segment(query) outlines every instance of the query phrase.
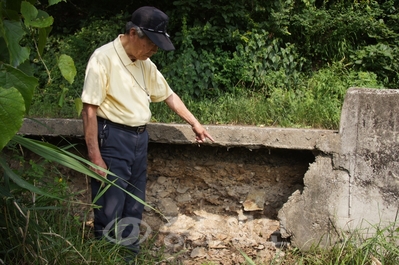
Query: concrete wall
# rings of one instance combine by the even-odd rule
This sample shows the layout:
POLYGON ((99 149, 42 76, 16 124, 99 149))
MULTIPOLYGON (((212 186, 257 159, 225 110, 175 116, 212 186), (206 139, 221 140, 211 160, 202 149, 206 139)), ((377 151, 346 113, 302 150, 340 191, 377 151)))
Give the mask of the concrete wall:
POLYGON ((311 165, 304 178, 305 188, 302 194, 295 192, 279 212, 279 218, 283 228, 281 233, 286 237, 290 236, 293 244, 306 250, 313 244, 317 244, 321 238, 321 245, 327 245, 337 239, 343 231, 357 231, 363 233, 372 233, 376 226, 384 227, 395 222, 397 217, 399 202, 399 163, 398 159, 399 149, 399 90, 379 90, 352 88, 347 92, 342 111, 339 134, 340 142, 338 152, 324 153, 316 157, 316 162, 311 165))
MULTIPOLYGON (((377 90, 353 88, 348 90, 342 112, 340 128, 339 132, 327 130, 277 128, 246 126, 206 126, 217 142, 213 144, 209 143, 205 145, 231 147, 238 146, 250 149, 261 148, 271 148, 305 150, 313 150, 316 157, 304 177, 304 190, 294 192, 278 213, 283 237, 290 237, 293 245, 306 249, 320 241, 324 245, 338 238, 341 232, 379 224, 386 224, 395 221, 398 208, 399 188, 399 169, 398 165, 399 141, 399 90, 377 90)), ((54 135, 83 137, 81 120, 68 119, 64 120, 47 119, 31 120, 27 119, 20 131, 21 134, 34 135, 54 135)), ((189 125, 153 123, 148 125, 151 141, 157 143, 180 144, 195 144, 193 134, 189 125)))

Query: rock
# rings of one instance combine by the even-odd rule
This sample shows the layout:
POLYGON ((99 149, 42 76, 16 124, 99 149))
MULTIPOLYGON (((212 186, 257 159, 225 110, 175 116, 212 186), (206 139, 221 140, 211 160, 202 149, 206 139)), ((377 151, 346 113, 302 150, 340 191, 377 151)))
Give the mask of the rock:
POLYGON ((244 215, 242 209, 240 209, 237 211, 238 215, 238 221, 242 222, 247 220, 248 218, 248 217, 244 215))
POLYGON ((251 190, 247 196, 247 197, 243 204, 245 212, 246 211, 254 211, 263 210, 266 197, 266 194, 264 190, 260 189, 258 190, 251 190))
POLYGON ((160 184, 164 184, 167 180, 167 178, 162 176, 161 176, 157 178, 157 182, 160 184))
POLYGON ((177 192, 182 194, 186 193, 189 189, 189 187, 185 187, 179 186, 176 190, 177 192))
POLYGON ((191 201, 191 195, 188 193, 184 194, 182 194, 175 197, 176 201, 180 203, 189 202, 191 201))
POLYGON ((170 194, 170 192, 166 190, 162 190, 164 191, 157 192, 158 197, 163 198, 168 197, 170 194))
POLYGON ((227 247, 223 241, 217 240, 213 240, 208 242, 208 247, 212 249, 220 249, 227 248, 227 247))
POLYGON ((177 216, 178 214, 178 208, 174 201, 170 198, 166 198, 161 200, 160 199, 161 212, 166 216, 177 216))
POLYGON ((196 247, 191 253, 191 258, 202 258, 207 256, 207 253, 205 248, 203 247, 196 247))

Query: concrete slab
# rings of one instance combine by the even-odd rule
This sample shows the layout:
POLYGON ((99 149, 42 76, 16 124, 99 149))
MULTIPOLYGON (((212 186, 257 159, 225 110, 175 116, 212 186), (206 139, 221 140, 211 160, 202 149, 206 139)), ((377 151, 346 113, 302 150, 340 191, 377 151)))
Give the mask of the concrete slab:
POLYGON ((347 93, 342 110, 340 128, 340 149, 331 156, 323 154, 318 156, 305 175, 304 181, 305 187, 302 193, 295 192, 279 212, 278 216, 281 221, 282 237, 291 237, 293 245, 305 250, 313 245, 326 246, 334 242, 345 232, 365 233, 369 237, 377 227, 382 229, 392 225, 396 225, 399 203, 399 90, 382 90, 358 88, 350 88, 347 93))
POLYGON ((396 220, 399 203, 399 114, 399 90, 381 90, 352 88, 347 93, 341 118, 340 134, 342 139, 340 155, 345 159, 341 159, 336 163, 349 172, 350 192, 348 199, 348 213, 346 217, 351 219, 350 225, 351 229, 372 224, 387 224, 396 220))
MULTIPOLYGON (((255 148, 277 148, 301 150, 320 150, 327 153, 333 152, 339 150, 339 136, 337 131, 329 130, 307 129, 279 128, 265 127, 245 126, 204 125, 216 141, 213 145, 218 146, 255 148)), ((83 127, 81 119, 25 119, 23 125, 18 134, 33 135, 73 137, 83 137, 83 127)), ((150 137, 150 141, 159 143, 180 144, 195 144, 195 136, 190 126, 185 124, 177 124, 149 123, 148 128, 150 137)))

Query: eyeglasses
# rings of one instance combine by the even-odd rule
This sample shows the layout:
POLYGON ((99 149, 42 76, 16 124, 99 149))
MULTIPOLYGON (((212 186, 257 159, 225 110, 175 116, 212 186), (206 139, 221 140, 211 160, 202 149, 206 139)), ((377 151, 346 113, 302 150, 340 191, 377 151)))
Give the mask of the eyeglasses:
POLYGON ((146 30, 152 32, 160 34, 164 34, 165 35, 169 38, 170 37, 168 33, 165 32, 167 31, 161 31, 147 28, 141 27, 139 27, 143 30, 146 30))

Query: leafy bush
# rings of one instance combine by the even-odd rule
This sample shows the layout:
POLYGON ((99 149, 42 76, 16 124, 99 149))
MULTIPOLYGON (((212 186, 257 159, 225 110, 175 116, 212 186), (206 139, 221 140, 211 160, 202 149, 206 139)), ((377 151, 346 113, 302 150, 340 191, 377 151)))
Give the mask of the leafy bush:
POLYGON ((398 88, 397 72, 399 72, 398 59, 398 41, 399 33, 398 26, 399 22, 398 7, 394 0, 388 1, 319 1, 318 5, 309 5, 305 8, 301 6, 293 10, 289 30, 291 35, 287 36, 286 40, 296 44, 301 55, 309 59, 307 67, 312 70, 322 68, 327 64, 343 60, 348 64, 356 64, 359 71, 375 72, 379 80, 383 82, 386 88, 398 88))
POLYGON ((361 49, 357 50, 351 57, 354 61, 357 68, 366 70, 372 72, 376 73, 379 78, 383 83, 393 87, 394 88, 399 88, 399 46, 382 44, 383 43, 379 43, 375 45, 370 45, 366 46, 361 49))
POLYGON ((374 73, 363 72, 359 72, 348 69, 341 63, 337 63, 330 67, 322 69, 313 76, 299 85, 296 89, 275 88, 266 103, 269 107, 272 118, 279 125, 285 127, 296 127, 300 124, 314 128, 318 128, 337 129, 339 126, 341 109, 346 92, 348 88, 353 87, 383 88, 381 84, 374 73))
POLYGON ((39 87, 35 92, 33 105, 32 107, 34 111, 30 116, 39 117, 47 117, 50 113, 52 117, 76 117, 75 104, 75 99, 80 97, 83 85, 86 65, 91 55, 95 49, 116 38, 118 34, 123 33, 124 27, 123 23, 124 19, 122 14, 118 14, 113 17, 107 19, 101 18, 94 19, 87 25, 84 23, 81 29, 77 32, 71 35, 64 36, 58 35, 50 36, 48 40, 43 58, 45 64, 37 63, 34 71, 39 78, 39 87), (61 53, 70 55, 73 58, 77 72, 74 83, 70 84, 63 78, 57 64, 57 58, 61 53), (50 79, 45 70, 45 65, 47 66, 50 72, 50 79))
MULTIPOLYGON (((172 3, 158 3, 170 17, 169 30, 176 48, 175 52, 164 52, 160 50, 152 59, 157 65, 174 90, 181 96, 192 103, 194 109, 199 108, 202 101, 216 102, 223 98, 235 97, 244 90, 249 90, 243 95, 252 95, 259 93, 258 97, 272 98, 274 95, 284 101, 303 96, 310 92, 300 90, 315 76, 324 75, 328 68, 338 64, 344 65, 352 75, 358 71, 358 79, 365 74, 373 77, 373 82, 378 80, 378 87, 397 88, 399 80, 399 48, 398 44, 399 22, 398 8, 395 1, 304 1, 300 0, 288 1, 245 1, 205 0, 199 5, 195 0, 179 0, 172 3)), ((82 27, 70 35, 54 35, 46 49, 48 56, 45 57, 52 75, 52 81, 49 86, 42 67, 37 67, 37 73, 43 73, 40 83, 41 88, 36 91, 33 108, 35 116, 50 116, 74 117, 73 102, 81 93, 86 63, 94 49, 105 43, 114 39, 118 34, 123 32, 124 21, 131 15, 118 12, 116 16, 108 17, 91 17, 81 23, 82 27), (62 79, 54 59, 61 51, 74 57, 77 73, 75 83, 71 86, 62 79)), ((355 81, 347 79, 348 72, 331 69, 334 75, 327 75, 323 82, 340 85, 338 79, 347 80, 347 88, 357 85, 355 81)), ((165 114, 165 120, 157 114, 164 113, 161 107, 155 106, 151 108, 161 112, 155 114, 155 120, 162 121, 169 120, 170 114, 165 114)), ((263 124, 266 119, 273 124, 290 124, 290 122, 276 122, 275 118, 266 117, 257 123, 263 124)), ((285 109, 288 119, 294 119, 297 111, 285 109)), ((336 127, 336 118, 329 118, 328 126, 336 127)), ((322 114, 331 107, 327 104, 325 110, 309 111, 322 114)), ((240 118, 241 123, 253 123, 252 119, 245 121, 240 118)), ((305 105, 302 109, 313 107, 317 110, 317 106, 305 105)), ((335 102, 334 97, 325 104, 335 102)), ((334 104, 333 109, 341 109, 334 104)), ((223 122, 227 122, 227 118, 223 117, 223 122)))
MULTIPOLYGON (((242 124, 262 126, 302 127, 338 129, 342 104, 348 88, 355 87, 382 88, 382 84, 377 79, 376 74, 367 72, 357 72, 340 62, 316 72, 311 78, 298 77, 299 81, 295 86, 287 87, 282 80, 288 79, 284 70, 272 72, 265 77, 266 82, 272 85, 259 91, 237 88, 231 93, 225 93, 216 98, 198 101, 188 96, 182 97, 188 107, 203 123, 212 124, 242 124)), ((166 122, 183 122, 163 104, 152 104, 153 121, 166 122)))

